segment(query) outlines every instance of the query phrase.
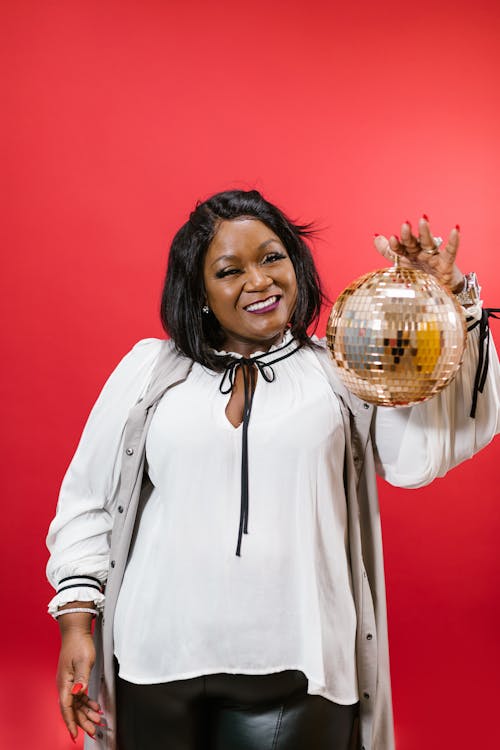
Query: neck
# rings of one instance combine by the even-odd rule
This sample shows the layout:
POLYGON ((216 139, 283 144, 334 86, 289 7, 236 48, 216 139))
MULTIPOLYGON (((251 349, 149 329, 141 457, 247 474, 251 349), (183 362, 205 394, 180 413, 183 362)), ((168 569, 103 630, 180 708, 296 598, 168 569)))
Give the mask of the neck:
POLYGON ((248 341, 236 338, 232 336, 225 339, 221 349, 226 351, 233 352, 247 358, 252 356, 257 352, 267 352, 273 346, 278 345, 283 341, 284 331, 269 340, 263 341, 248 341))

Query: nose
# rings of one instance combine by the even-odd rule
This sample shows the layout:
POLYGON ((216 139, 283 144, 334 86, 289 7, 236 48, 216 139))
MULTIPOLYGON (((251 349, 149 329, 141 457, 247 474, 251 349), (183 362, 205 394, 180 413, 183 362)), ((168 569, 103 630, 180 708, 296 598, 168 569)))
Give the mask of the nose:
POLYGON ((255 265, 248 270, 244 285, 246 291, 256 291, 263 290, 270 286, 273 282, 273 279, 267 270, 261 266, 255 265))

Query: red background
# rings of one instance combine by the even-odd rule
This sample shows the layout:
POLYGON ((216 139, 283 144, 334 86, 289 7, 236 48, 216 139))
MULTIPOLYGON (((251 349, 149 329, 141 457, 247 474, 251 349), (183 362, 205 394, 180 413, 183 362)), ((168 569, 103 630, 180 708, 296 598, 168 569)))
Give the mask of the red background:
MULTIPOLYGON (((320 0, 255 0, 251 3, 143 0, 62 2, 13 0, 2 3, 2 143, 4 163, 2 197, 3 414, 5 426, 2 536, 3 618, 0 741, 2 747, 53 750, 72 746, 58 715, 54 676, 58 645, 57 625, 44 613, 51 591, 44 578, 46 528, 53 514, 59 485, 97 392, 115 363, 139 338, 162 335, 157 312, 168 244, 196 201, 226 187, 257 187, 299 221, 315 219, 324 229, 316 247, 317 262, 332 297, 356 276, 382 264, 371 245, 373 232, 393 233, 402 221, 428 213, 435 233, 444 234, 458 222, 462 227, 461 267, 479 273, 486 305, 500 304, 498 247, 499 15, 498 2, 328 2, 320 0)), ((498 465, 499 440, 478 457, 427 488, 411 492, 380 486, 386 556, 396 731, 399 750, 493 747, 499 649, 498 465)))

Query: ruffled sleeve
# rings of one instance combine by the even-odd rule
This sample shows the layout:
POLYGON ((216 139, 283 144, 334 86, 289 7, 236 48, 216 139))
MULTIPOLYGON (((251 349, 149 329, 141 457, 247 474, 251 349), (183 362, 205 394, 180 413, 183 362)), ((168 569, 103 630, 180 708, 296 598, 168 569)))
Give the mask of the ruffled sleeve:
POLYGON ((145 339, 138 342, 119 364, 108 379, 89 416, 76 451, 62 482, 55 517, 50 525, 46 542, 50 553, 47 569, 47 577, 57 592, 49 604, 49 613, 54 614, 60 606, 70 601, 93 601, 99 610, 104 604, 103 589, 107 576, 110 538, 115 507, 115 496, 119 477, 121 451, 124 429, 130 410, 145 393, 162 346, 165 342, 159 339, 145 339))
MULTIPOLYGON (((475 418, 470 416, 479 357, 479 326, 468 332, 466 349, 462 366, 451 384, 429 401, 407 408, 377 408, 373 425, 373 434, 378 473, 393 485, 410 488, 419 487, 430 483, 434 478, 444 476, 448 470, 469 458, 489 443, 500 430, 500 368, 497 354, 492 340, 489 347, 488 373, 483 390, 478 396, 475 418)), ((466 309, 471 323, 481 318, 481 305, 466 309)))

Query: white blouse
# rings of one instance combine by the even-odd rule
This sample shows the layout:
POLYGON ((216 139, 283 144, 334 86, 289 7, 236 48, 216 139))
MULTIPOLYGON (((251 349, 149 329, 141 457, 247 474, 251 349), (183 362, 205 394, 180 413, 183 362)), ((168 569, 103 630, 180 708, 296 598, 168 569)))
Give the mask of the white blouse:
POLYGON ((310 349, 302 349, 273 366, 277 378, 271 383, 258 375, 249 427, 249 534, 243 536, 240 558, 235 554, 240 512, 242 425, 234 429, 224 413, 229 397, 218 390, 222 375, 195 364, 187 380, 166 393, 158 405, 149 430, 146 447, 149 475, 155 488, 142 513, 138 533, 121 588, 114 621, 115 650, 120 666, 120 677, 135 683, 158 683, 217 672, 260 674, 300 668, 309 679, 309 692, 319 694, 345 705, 358 700, 355 666, 356 617, 347 558, 347 512, 343 484, 344 434, 339 404, 316 357, 310 349))
MULTIPOLYGON (((276 364, 276 382, 257 381, 249 432, 250 490, 248 535, 243 536, 241 557, 236 557, 241 440, 224 415, 226 399, 217 390, 221 378, 195 365, 188 380, 172 389, 160 403, 147 443, 149 466, 156 487, 141 521, 138 534, 142 538, 149 523, 147 543, 134 550, 123 585, 137 594, 121 596, 116 619, 117 649, 124 675, 137 681, 188 673, 192 670, 261 671, 293 667, 307 672, 311 690, 348 702, 357 698, 353 671, 353 608, 345 556, 345 502, 339 480, 344 437, 339 433, 337 405, 308 349, 276 364), (157 651, 164 626, 181 635, 177 654, 164 637, 168 651, 157 651), (172 470, 173 455, 188 442, 190 454, 177 460, 187 471, 172 470), (214 437, 205 453, 200 446, 201 432, 210 428, 214 437), (193 475, 203 475, 202 494, 188 485, 193 475), (189 666, 191 648, 196 649, 200 660, 189 666), (126 600, 133 602, 134 613, 130 618, 126 600), (150 643, 154 648, 154 658, 145 654, 150 643), (305 368, 304 376, 295 372, 301 362, 305 368), (183 612, 189 612, 190 622, 182 621, 183 612), (328 500, 320 491, 328 487, 328 500)), ((114 517, 124 428, 130 410, 146 390, 163 343, 155 338, 140 341, 121 361, 105 385, 91 413, 61 487, 56 515, 50 526, 47 541, 51 553, 46 572, 54 588, 66 576, 92 576, 105 583, 109 562, 109 540, 114 517)), ((473 420, 469 414, 476 368, 479 330, 469 333, 463 365, 453 382, 435 398, 410 408, 376 408, 372 431, 378 473, 397 487, 423 486, 480 450, 500 431, 500 368, 495 348, 491 342, 488 377, 473 420)), ((93 600, 101 609, 105 595, 88 586, 61 591, 49 603, 49 613, 71 600, 93 600)), ((481 311, 479 306, 466 310, 477 319, 481 311)))

